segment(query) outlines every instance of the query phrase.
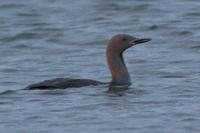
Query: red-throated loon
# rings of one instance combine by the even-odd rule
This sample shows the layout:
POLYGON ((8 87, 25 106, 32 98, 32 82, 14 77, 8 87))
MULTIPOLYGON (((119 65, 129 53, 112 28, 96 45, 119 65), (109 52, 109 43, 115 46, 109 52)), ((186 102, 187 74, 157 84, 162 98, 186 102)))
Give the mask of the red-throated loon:
MULTIPOLYGON (((113 36, 109 41, 107 47, 106 53, 107 57, 107 62, 112 76, 112 80, 110 83, 110 85, 130 85, 131 83, 129 74, 123 58, 123 52, 130 47, 135 45, 138 44, 147 42, 151 40, 152 39, 146 38, 141 38, 143 39, 133 37, 133 36, 125 34, 120 34, 113 36)), ((46 80, 42 82, 37 83, 27 86, 25 89, 31 90, 36 89, 65 89, 69 87, 81 87, 90 85, 94 85, 105 84, 105 83, 99 81, 88 79, 81 79, 61 78, 55 78, 57 79, 46 80)))

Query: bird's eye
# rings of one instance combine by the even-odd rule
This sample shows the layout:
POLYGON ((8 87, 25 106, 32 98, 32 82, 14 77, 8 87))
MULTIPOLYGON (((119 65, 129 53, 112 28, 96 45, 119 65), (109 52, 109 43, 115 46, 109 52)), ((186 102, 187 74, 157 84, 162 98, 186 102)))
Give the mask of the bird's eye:
POLYGON ((126 38, 122 38, 122 41, 126 41, 126 38))

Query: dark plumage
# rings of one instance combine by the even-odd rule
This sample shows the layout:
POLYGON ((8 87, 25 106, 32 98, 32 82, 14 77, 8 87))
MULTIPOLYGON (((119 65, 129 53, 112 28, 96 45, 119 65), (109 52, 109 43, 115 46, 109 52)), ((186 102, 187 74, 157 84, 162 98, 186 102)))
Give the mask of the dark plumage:
MULTIPOLYGON (((139 39, 129 35, 125 34, 121 34, 113 36, 109 41, 108 44, 106 51, 107 59, 107 61, 112 77, 112 81, 110 83, 110 85, 131 85, 130 78, 127 68, 123 59, 123 52, 130 47, 131 47, 137 44, 144 43, 150 41, 150 39, 139 39)), ((44 89, 42 90, 49 89, 64 89, 70 87, 81 87, 90 85, 94 85, 105 84, 105 83, 99 81, 87 79, 80 79, 62 78, 55 78, 57 79, 48 80, 27 86, 25 89, 31 90, 36 89, 44 89)))
POLYGON ((78 79, 62 78, 55 78, 57 79, 46 80, 42 82, 36 83, 28 86, 24 89, 32 90, 37 89, 44 89, 42 90, 49 89, 63 89, 71 87, 80 87, 84 86, 93 85, 103 84, 103 83, 98 81, 87 79, 78 79))

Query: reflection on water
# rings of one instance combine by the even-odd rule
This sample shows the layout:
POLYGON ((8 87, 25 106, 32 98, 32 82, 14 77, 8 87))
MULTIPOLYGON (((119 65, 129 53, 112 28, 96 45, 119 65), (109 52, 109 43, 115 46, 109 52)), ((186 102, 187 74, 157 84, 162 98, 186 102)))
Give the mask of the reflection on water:
POLYGON ((182 133, 186 132, 199 133, 200 113, 199 109, 200 93, 199 87, 200 75, 200 63, 199 59, 200 45, 199 21, 200 4, 198 0, 170 0, 166 1, 156 0, 128 0, 124 1, 118 0, 102 1, 94 0, 77 1, 67 0, 23 0, 17 1, 7 0, 5 1, 0 1, 0 107, 0 131, 29 133, 42 132, 104 132, 128 132, 149 132, 147 133, 164 132, 182 133), (60 77, 83 78, 95 79, 101 81, 110 82, 110 74, 106 64, 105 51, 107 41, 112 35, 120 33, 125 33, 133 35, 137 37, 148 37, 153 39, 146 45, 139 45, 132 48, 127 51, 124 56, 132 79, 132 86, 128 87, 124 87, 92 86, 62 90, 53 90, 43 91, 39 90, 31 91, 20 90, 29 84, 48 79, 60 77))
POLYGON ((127 85, 123 85, 119 86, 121 85, 117 86, 110 85, 108 88, 108 91, 107 92, 111 94, 116 94, 120 96, 121 94, 122 96, 122 93, 129 89, 132 89, 127 85))

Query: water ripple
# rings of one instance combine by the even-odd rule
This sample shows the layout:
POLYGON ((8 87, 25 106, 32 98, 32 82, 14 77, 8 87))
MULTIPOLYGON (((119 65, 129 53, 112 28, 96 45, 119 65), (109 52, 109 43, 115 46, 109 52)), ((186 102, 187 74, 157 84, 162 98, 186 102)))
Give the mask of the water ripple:
POLYGON ((4 42, 14 42, 20 40, 25 40, 36 39, 40 39, 41 37, 39 34, 35 33, 31 32, 33 33, 30 32, 28 33, 20 33, 12 37, 8 37, 2 38, 0 40, 4 42))
POLYGON ((27 7, 27 5, 25 4, 17 3, 19 4, 15 3, 12 3, 8 4, 1 4, 0 6, 0 10, 15 10, 19 8, 27 7))

